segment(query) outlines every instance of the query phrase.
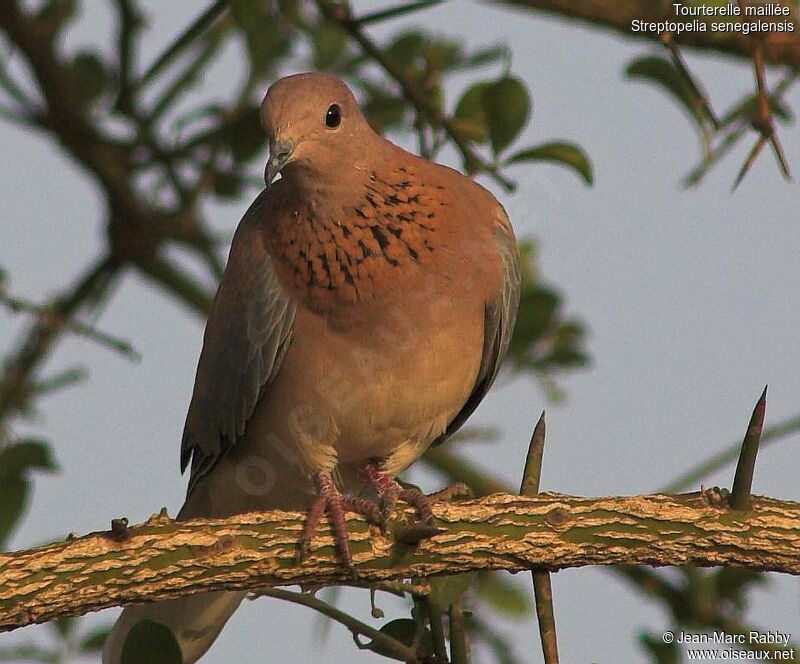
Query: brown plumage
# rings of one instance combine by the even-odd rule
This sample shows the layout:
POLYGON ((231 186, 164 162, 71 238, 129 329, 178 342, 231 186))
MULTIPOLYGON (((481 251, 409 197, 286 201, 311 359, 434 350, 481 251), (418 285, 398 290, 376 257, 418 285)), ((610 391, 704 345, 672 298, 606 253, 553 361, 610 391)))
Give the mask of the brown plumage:
MULTIPOLYGON (((303 73, 280 80, 271 87, 262 106, 262 120, 270 142, 267 184, 280 172, 283 176, 256 199, 237 229, 227 267, 208 322, 182 446, 182 465, 192 462, 189 489, 180 517, 217 516, 268 508, 309 509, 302 545, 307 549, 318 519, 327 511, 337 532, 343 562, 352 564, 344 526, 344 512, 352 509, 378 521, 399 497, 417 506, 421 518, 430 518, 430 502, 418 492, 403 490, 394 478, 436 441, 446 439, 471 414, 494 380, 511 338, 519 291, 518 255, 511 228, 502 208, 488 191, 452 169, 416 157, 375 134, 364 120, 349 89, 335 77, 303 73), (347 489, 366 483, 379 499, 375 504, 348 496, 347 489)), ((126 610, 107 643, 104 662, 117 664, 126 631, 143 617, 163 621, 174 630, 189 663, 203 654, 241 599, 241 593, 216 593, 126 610)))

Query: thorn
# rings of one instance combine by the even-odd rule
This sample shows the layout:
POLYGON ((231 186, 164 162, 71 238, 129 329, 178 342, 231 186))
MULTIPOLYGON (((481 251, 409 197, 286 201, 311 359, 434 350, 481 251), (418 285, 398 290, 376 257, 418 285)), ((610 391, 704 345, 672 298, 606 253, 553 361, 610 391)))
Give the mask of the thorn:
POLYGON ((765 416, 767 386, 755 406, 744 438, 734 478, 730 499, 730 508, 737 511, 747 511, 752 509, 751 491, 756 459, 765 416))
POLYGON ((756 158, 767 141, 766 137, 762 133, 759 137, 748 155, 737 176, 732 187, 732 191, 736 190, 746 174, 750 169, 756 158))
MULTIPOLYGON (((559 662, 550 573, 533 571, 532 574, 535 600, 540 637, 545 664, 557 664, 559 662)), ((532 496, 539 493, 543 454, 546 434, 545 412, 543 411, 535 426, 532 434, 519 493, 524 496, 532 496)))
POLYGON ((787 182, 792 182, 793 180, 787 161, 780 142, 777 136, 777 133, 773 133, 770 140, 774 152, 784 177, 787 182))
POLYGON ((719 131, 721 124, 713 110, 706 96, 700 88, 696 80, 689 70, 678 48, 674 42, 670 32, 663 32, 660 37, 661 41, 669 51, 673 64, 683 79, 684 84, 687 86, 693 98, 693 102, 705 116, 712 126, 715 131, 719 131))
POLYGON ((152 514, 145 524, 151 525, 168 524, 174 522, 169 516, 166 507, 162 507, 157 514, 152 514))
POLYGON ((531 496, 539 493, 539 489, 545 438, 546 431, 545 414, 543 410, 533 431, 526 460, 523 476, 520 488, 520 494, 526 496, 531 496))
POLYGON ((753 51, 753 64, 756 81, 757 91, 758 108, 751 124, 761 135, 759 139, 754 146, 738 175, 733 187, 734 191, 767 141, 770 143, 784 178, 788 181, 792 181, 791 173, 776 132, 770 104, 770 98, 767 86, 765 67, 762 45, 758 41, 753 51))
POLYGON ((129 520, 126 517, 111 520, 111 534, 113 539, 120 542, 128 540, 130 537, 130 531, 128 527, 129 520))

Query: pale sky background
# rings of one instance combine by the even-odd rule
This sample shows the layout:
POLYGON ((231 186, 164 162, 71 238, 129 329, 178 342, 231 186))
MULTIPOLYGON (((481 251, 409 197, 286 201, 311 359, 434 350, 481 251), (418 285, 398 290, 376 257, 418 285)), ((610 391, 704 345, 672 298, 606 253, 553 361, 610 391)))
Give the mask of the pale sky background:
MULTIPOLYGON (((648 51, 648 46, 570 23, 464 1, 450 3, 371 30, 380 39, 407 25, 419 25, 462 39, 472 48, 506 41, 513 50, 513 72, 525 80, 535 99, 535 112, 519 147, 561 137, 582 144, 594 161, 597 185, 587 189, 568 171, 545 165, 511 171, 521 186, 514 196, 496 191, 521 237, 534 236, 540 243, 543 275, 566 293, 568 310, 589 322, 593 368, 562 379, 569 398, 563 406, 548 405, 548 436, 542 489, 582 495, 647 494, 741 436, 759 391, 769 382, 768 426, 800 411, 800 221, 797 186, 784 183, 770 154, 764 153, 735 195, 729 188, 754 138, 744 141, 696 190, 682 191, 677 182, 697 161, 698 147, 688 120, 660 91, 622 76, 627 61, 648 51)), ((129 275, 98 324, 104 330, 133 341, 144 360, 136 365, 79 338, 60 345, 48 371, 81 364, 92 371, 89 382, 41 402, 42 417, 23 429, 51 439, 63 473, 37 477, 32 508, 12 542, 12 548, 25 548, 70 531, 85 532, 107 528, 111 518, 124 515, 138 523, 165 504, 174 515, 182 500, 186 481, 178 473, 179 441, 201 344, 202 323, 137 276, 129 275)), ((11 292, 39 301, 68 284, 104 244, 103 209, 94 186, 50 141, 2 123, 0 197, 4 205, 0 262, 11 274, 11 292)), ((659 606, 631 593, 606 571, 588 568, 558 572, 553 581, 562 662, 644 662, 635 634, 644 627, 659 632, 670 626, 659 606)), ((334 623, 323 646, 312 634, 319 621, 310 611, 268 599, 243 605, 203 662, 373 662, 381 658, 356 651, 346 629, 334 623)), ((470 423, 502 427, 502 442, 461 449, 513 485, 518 483, 530 430, 546 401, 532 380, 520 379, 493 390, 470 423)), ((800 635, 798 581, 773 574, 767 587, 753 594, 751 619, 762 628, 800 635)), ((718 112, 753 86, 751 69, 745 62, 689 54, 689 64, 704 83, 718 112)), ((797 501, 798 435, 761 453, 753 491, 797 501)), ((151 28, 145 32, 144 53, 151 60, 206 4, 186 1, 150 2, 151 28)), ((111 43, 109 3, 83 2, 86 14, 67 45, 111 43)), ((512 633, 522 661, 541 662, 534 615, 523 621, 503 621, 497 631, 512 633)), ((235 50, 229 50, 211 72, 200 94, 219 98, 241 72, 235 50)), ((256 192, 230 205, 214 207, 210 215, 216 229, 230 232, 256 192)), ((781 137, 794 171, 800 175, 800 130, 781 129, 781 137)), ((370 621, 367 592, 347 592, 342 606, 370 621)), ((0 312, 0 351, 7 348, 20 328, 18 321, 0 312)), ((33 627, 0 637, 3 646, 33 638, 43 628, 33 627)), ((450 102, 477 73, 451 80, 450 102)), ((86 626, 114 618, 114 609, 86 618, 86 626)), ((731 485, 730 467, 705 484, 731 485)), ((785 101, 800 110, 800 92, 796 88, 785 101)), ((390 617, 394 601, 379 596, 379 604, 390 617)), ((437 478, 416 476, 426 488, 437 488, 437 478)), ((519 575, 516 582, 530 586, 530 575, 519 575)))

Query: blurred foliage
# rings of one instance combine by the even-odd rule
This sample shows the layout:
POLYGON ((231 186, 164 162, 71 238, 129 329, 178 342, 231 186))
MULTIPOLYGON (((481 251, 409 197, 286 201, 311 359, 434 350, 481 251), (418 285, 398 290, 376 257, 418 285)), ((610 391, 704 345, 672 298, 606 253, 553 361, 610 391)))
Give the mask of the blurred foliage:
POLYGON ((673 641, 666 644, 663 637, 663 633, 644 632, 639 634, 639 643, 648 655, 649 660, 655 664, 679 664, 682 660, 682 655, 679 645, 673 641))
POLYGON ((556 288, 542 283, 537 270, 535 244, 530 241, 520 242, 522 261, 522 284, 518 317, 509 350, 508 361, 515 372, 527 372, 536 377, 552 399, 560 400, 564 397, 553 377, 560 371, 586 367, 590 360, 584 346, 586 333, 585 325, 578 319, 564 317, 563 296, 556 288))
POLYGON ((27 509, 30 500, 32 487, 30 476, 33 471, 55 472, 57 468, 49 444, 44 440, 24 439, 11 443, 0 450, 0 550, 5 549, 10 536, 27 509))
POLYGON ((47 624, 47 633, 48 645, 30 642, 10 647, 0 647, 0 662, 18 663, 23 662, 40 662, 44 664, 67 664, 71 662, 84 662, 88 660, 94 660, 100 654, 109 630, 108 626, 93 629, 81 634, 78 629, 81 620, 74 618, 66 618, 47 624))
MULTIPOLYGON (((747 91, 723 113, 718 120, 707 96, 680 58, 669 58, 658 54, 634 58, 626 67, 625 74, 629 79, 643 81, 655 86, 662 91, 680 107, 690 120, 699 140, 702 154, 700 163, 684 178, 683 184, 688 187, 698 185, 713 166, 754 129, 759 130, 759 92, 747 91)), ((792 111, 783 102, 782 97, 798 79, 798 72, 791 71, 783 76, 766 99, 771 116, 779 124, 791 124, 794 119, 792 111)))

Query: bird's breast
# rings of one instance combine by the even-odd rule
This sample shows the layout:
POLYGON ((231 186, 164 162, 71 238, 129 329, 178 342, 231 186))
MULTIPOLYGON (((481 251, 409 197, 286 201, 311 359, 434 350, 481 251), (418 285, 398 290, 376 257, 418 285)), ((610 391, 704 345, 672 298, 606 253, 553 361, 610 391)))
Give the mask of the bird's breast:
POLYGON ((391 292, 405 289, 428 273, 447 274, 449 264, 457 260, 458 246, 453 240, 453 229, 458 211, 452 210, 441 195, 442 184, 425 182, 408 167, 403 166, 383 172, 370 171, 346 198, 324 191, 309 192, 298 199, 287 199, 286 210, 267 230, 268 246, 276 261, 280 276, 285 285, 312 310, 323 313, 341 309, 343 304, 378 300, 390 296, 391 292))
POLYGON ((306 311, 298 313, 292 342, 275 382, 254 417, 296 449, 309 467, 317 470, 334 461, 353 465, 375 457, 385 457, 404 449, 406 456, 403 467, 415 459, 443 430, 465 403, 475 384, 483 346, 483 306, 459 306, 451 300, 433 298, 409 308, 400 304, 385 309, 382 315, 358 328, 335 330, 322 316, 306 311), (324 457, 330 449, 336 450, 336 460, 324 457))

